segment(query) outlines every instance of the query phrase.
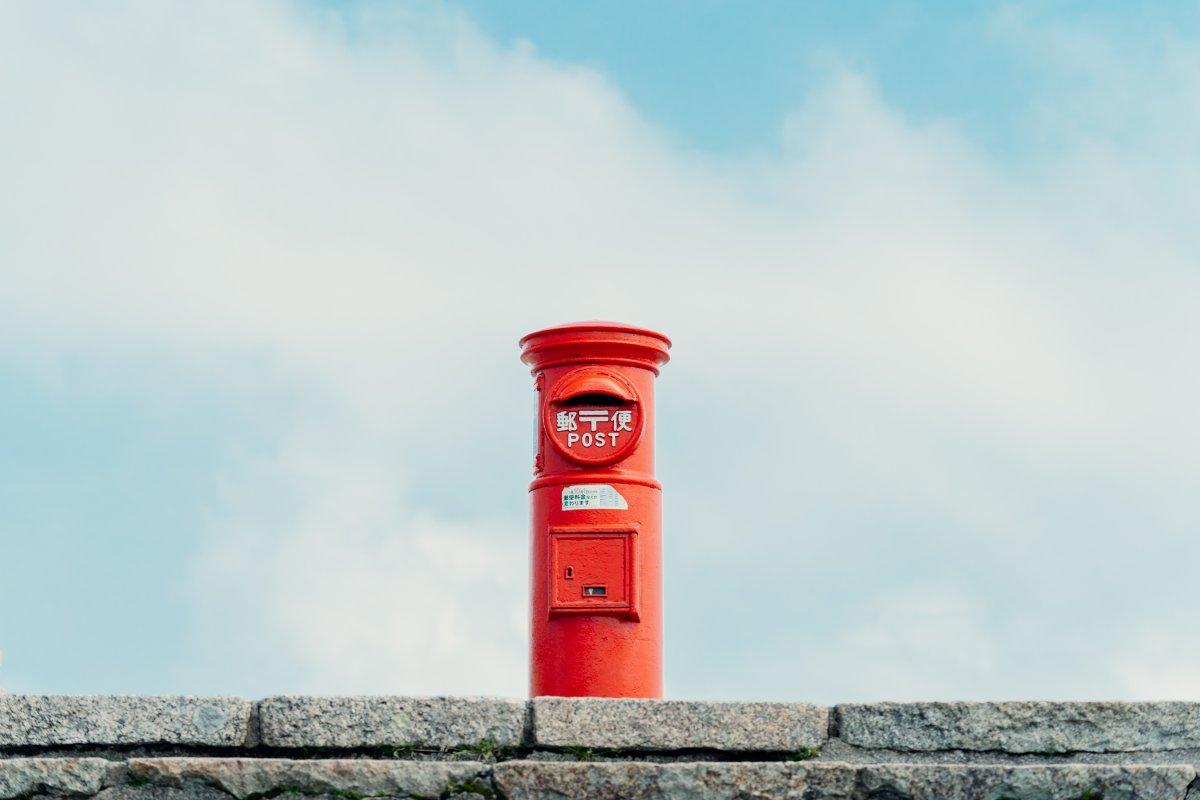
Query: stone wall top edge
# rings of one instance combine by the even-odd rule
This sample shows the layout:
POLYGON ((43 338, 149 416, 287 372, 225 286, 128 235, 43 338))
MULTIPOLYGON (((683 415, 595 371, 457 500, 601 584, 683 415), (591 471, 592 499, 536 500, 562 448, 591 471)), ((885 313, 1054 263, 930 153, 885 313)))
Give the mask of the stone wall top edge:
POLYGON ((1126 753, 1200 750, 1200 701, 953 701, 848 703, 831 706, 788 701, 631 700, 627 699, 541 697, 530 700, 503 697, 432 695, 274 695, 256 701, 232 695, 77 695, 11 694, 0 697, 0 750, 19 754, 50 748, 160 746, 281 751, 297 748, 402 752, 406 748, 478 750, 533 748, 573 750, 806 753, 832 742, 859 751, 927 753, 956 751, 1010 754, 1126 753))

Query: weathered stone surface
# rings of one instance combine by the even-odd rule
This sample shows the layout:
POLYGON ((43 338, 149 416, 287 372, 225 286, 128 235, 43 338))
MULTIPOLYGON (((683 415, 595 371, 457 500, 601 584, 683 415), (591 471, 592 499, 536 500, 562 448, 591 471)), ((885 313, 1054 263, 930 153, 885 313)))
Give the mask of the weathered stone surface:
POLYGON ((179 788, 162 787, 150 785, 120 785, 105 789, 95 796, 95 800, 229 800, 229 794, 214 787, 197 784, 179 788))
POLYGON ((516 761, 497 764, 492 775, 502 795, 511 800, 590 798, 672 799, 689 798, 803 798, 809 800, 995 800, 1008 797, 1023 800, 1075 800, 1101 796, 1106 800, 1183 800, 1196 771, 1190 766, 1131 767, 1066 765, 1048 766, 889 765, 855 766, 833 762, 784 763, 780 762, 655 763, 637 762, 578 763, 516 761))
POLYGON ((252 705, 247 699, 228 697, 79 696, 28 695, 8 695, 0 698, 0 746, 114 745, 161 744, 217 746, 240 746, 246 742, 252 705))
POLYGON ((713 763, 691 762, 659 763, 637 762, 555 762, 511 761, 498 764, 493 768, 493 778, 501 794, 509 800, 524 800, 585 798, 591 799, 711 798, 718 800, 737 798, 803 798, 807 800, 854 800, 856 784, 856 769, 843 764, 807 762, 723 762, 713 763))
POLYGON ((132 782, 179 789, 200 785, 213 786, 239 799, 284 792, 312 795, 336 794, 343 797, 357 795, 366 797, 385 796, 435 798, 487 784, 489 767, 481 762, 350 759, 301 760, 250 758, 152 758, 132 759, 127 763, 132 782))
POLYGON ((0 760, 0 800, 5 800, 36 794, 75 795, 93 795, 100 790, 108 769, 108 762, 98 758, 16 758, 0 760))
POLYGON ((624 699, 543 697, 532 700, 533 734, 536 745, 547 746, 606 748, 651 751, 695 749, 790 752, 820 747, 827 738, 829 712, 825 707, 795 703, 741 702, 696 702, 624 699))
POLYGON ((934 750, 966 750, 1029 753, 1155 751, 1200 747, 1200 703, 1171 702, 1153 703, 1110 702, 1016 702, 982 703, 953 702, 945 703, 888 703, 839 705, 835 709, 840 740, 860 747, 911 751, 934 750))
POLYGON ((1200 765, 1200 748, 1156 751, 1086 752, 1055 753, 1051 752, 1013 753, 996 750, 931 750, 921 751, 860 748, 847 744, 836 738, 831 738, 821 750, 821 759, 858 764, 902 763, 907 764, 967 764, 990 765, 1085 764, 1133 765, 1142 764, 1158 765, 1177 764, 1200 765))
POLYGON ((1018 798, 1022 800, 1080 800, 1084 798, 1111 800, 1184 800, 1196 770, 1190 766, 1122 766, 1046 765, 1022 766, 921 765, 879 765, 859 767, 858 798, 902 798, 906 800, 994 800, 998 798, 1018 798))
POLYGON ((411 697, 281 697, 268 698, 259 704, 262 744, 269 747, 313 747, 336 748, 403 746, 424 746, 440 748, 473 747, 485 743, 490 747, 514 747, 522 742, 526 705, 519 701, 493 698, 411 697))

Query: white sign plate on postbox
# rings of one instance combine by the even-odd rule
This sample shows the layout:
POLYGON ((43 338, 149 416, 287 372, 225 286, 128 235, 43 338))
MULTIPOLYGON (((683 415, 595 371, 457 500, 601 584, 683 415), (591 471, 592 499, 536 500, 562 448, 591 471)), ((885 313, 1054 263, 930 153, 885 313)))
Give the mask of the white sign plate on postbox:
POLYGON ((624 510, 628 509, 628 504, 624 497, 610 485, 604 484, 579 484, 564 487, 562 491, 562 502, 561 507, 563 511, 587 509, 611 509, 624 510))

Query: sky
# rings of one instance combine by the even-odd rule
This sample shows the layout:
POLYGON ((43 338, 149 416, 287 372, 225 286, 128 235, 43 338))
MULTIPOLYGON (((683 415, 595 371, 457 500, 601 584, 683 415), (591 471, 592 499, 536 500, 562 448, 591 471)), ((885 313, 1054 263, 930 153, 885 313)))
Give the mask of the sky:
POLYGON ((617 319, 665 331, 676 343, 658 384, 658 475, 663 480, 667 696, 681 698, 834 701, 940 699, 1200 699, 1199 597, 1191 582, 1200 553, 1200 324, 1200 6, 1194 3, 756 3, 382 2, 116 0, 107 4, 0 2, 0 686, 11 692, 247 694, 525 694, 532 392, 515 341, 536 328, 577 319, 617 319))

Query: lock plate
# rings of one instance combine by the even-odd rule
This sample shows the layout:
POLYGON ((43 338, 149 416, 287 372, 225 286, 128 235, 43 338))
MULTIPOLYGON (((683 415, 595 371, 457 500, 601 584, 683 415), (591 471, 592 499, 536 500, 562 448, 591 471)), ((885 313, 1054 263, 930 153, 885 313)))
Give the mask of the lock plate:
POLYGON ((617 614, 637 618, 636 551, 637 535, 634 529, 592 528, 585 526, 550 529, 550 614, 617 614))

